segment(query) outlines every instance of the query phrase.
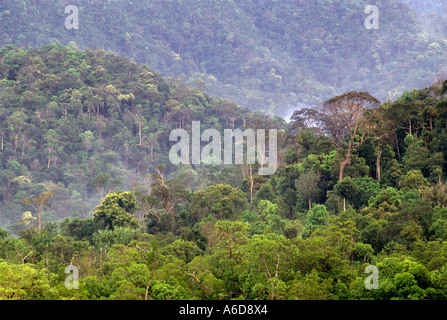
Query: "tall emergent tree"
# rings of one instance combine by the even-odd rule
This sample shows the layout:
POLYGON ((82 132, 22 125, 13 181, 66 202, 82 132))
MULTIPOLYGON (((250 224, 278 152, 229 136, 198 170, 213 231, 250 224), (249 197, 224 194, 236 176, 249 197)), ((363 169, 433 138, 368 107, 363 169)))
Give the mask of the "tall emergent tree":
POLYGON ((339 150, 343 159, 340 165, 339 182, 343 180, 344 169, 351 161, 351 154, 363 144, 367 133, 366 126, 371 115, 368 111, 377 108, 380 104, 379 100, 365 92, 360 92, 352 91, 332 98, 324 102, 321 108, 321 112, 324 118, 325 124, 331 139, 334 144, 339 150))
POLYGON ((114 192, 107 195, 103 202, 98 206, 93 214, 94 218, 93 220, 98 229, 107 229, 114 230, 115 227, 123 227, 138 228, 139 226, 138 220, 133 216, 133 212, 137 209, 138 205, 136 198, 132 192, 114 192))
POLYGON ((376 177, 377 181, 380 181, 382 177, 381 174, 381 163, 382 157, 388 146, 390 142, 397 139, 396 135, 396 131, 397 127, 395 124, 395 120, 389 115, 388 108, 392 107, 388 102, 373 110, 373 111, 367 125, 368 127, 368 133, 371 138, 371 142, 373 147, 375 151, 376 161, 376 177))
POLYGON ((46 200, 53 194, 50 192, 45 192, 41 194, 39 194, 37 198, 32 198, 32 202, 27 199, 22 199, 21 202, 24 203, 31 205, 35 210, 38 216, 38 232, 41 233, 41 227, 42 223, 41 216, 43 209, 44 206, 49 204, 50 203, 46 200))
POLYGON ((303 239, 311 236, 312 232, 319 228, 323 228, 328 226, 329 224, 329 217, 326 206, 324 205, 315 205, 312 209, 308 211, 307 216, 306 224, 302 234, 303 239))
POLYGON ((312 201, 320 194, 320 190, 318 184, 321 178, 321 174, 311 170, 299 176, 299 179, 295 180, 295 187, 298 193, 304 198, 308 201, 309 210, 313 209, 312 208, 312 201))

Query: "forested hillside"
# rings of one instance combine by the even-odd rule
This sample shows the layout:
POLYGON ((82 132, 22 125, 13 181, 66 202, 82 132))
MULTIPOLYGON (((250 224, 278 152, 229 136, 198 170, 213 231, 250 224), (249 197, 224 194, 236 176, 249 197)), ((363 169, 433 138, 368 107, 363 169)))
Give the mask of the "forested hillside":
POLYGON ((296 110, 289 125, 279 117, 270 118, 258 112, 246 112, 230 101, 212 97, 177 80, 168 80, 146 67, 102 50, 79 50, 71 46, 50 45, 39 49, 26 49, 10 46, 0 49, 1 218, 5 226, 0 229, 0 299, 136 299, 159 300, 182 299, 378 299, 447 299, 447 144, 447 80, 420 90, 407 91, 393 101, 381 102, 367 92, 351 91, 329 98, 317 108, 296 110), (254 165, 229 165, 225 166, 189 165, 173 166, 167 158, 170 146, 168 133, 175 128, 190 128, 192 120, 203 121, 203 128, 278 128, 279 168, 273 176, 259 176, 254 165), (380 286, 372 291, 365 287, 365 268, 370 265, 378 267, 380 286), (67 266, 76 266, 79 271, 79 288, 66 287, 67 266))
MULTIPOLYGON (((339 1, 324 0, 314 1, 291 0, 271 1, 238 0, 234 1, 159 0, 149 1, 103 1, 83 0, 41 1, 0 1, 0 45, 10 44, 38 48, 51 43, 69 44, 74 43, 81 49, 99 47, 144 64, 166 76, 180 76, 188 82, 203 81, 212 95, 228 98, 243 107, 282 116, 289 115, 297 107, 312 106, 335 95, 353 90, 369 92, 381 100, 396 96, 406 90, 428 86, 447 74, 447 48, 445 23, 420 17, 419 3, 412 11, 402 0, 360 1, 355 0, 339 1), (368 15, 364 13, 367 4, 376 4, 379 10, 380 30, 368 30, 363 25, 368 15), (64 24, 67 15, 64 10, 67 5, 76 5, 79 9, 79 30, 66 30, 64 24)), ((444 5, 443 0, 434 4, 444 5)))
POLYGON ((429 34, 435 38, 442 41, 446 39, 447 29, 447 7, 444 1, 440 0, 424 0, 426 1, 418 0, 403 0, 408 3, 410 8, 414 9, 418 13, 418 18, 421 29, 424 34, 429 34))
POLYGON ((45 191, 53 193, 51 205, 46 214, 49 220, 58 220, 70 216, 86 217, 107 193, 114 190, 129 189, 148 184, 150 175, 160 166, 165 166, 165 175, 176 174, 189 189, 203 188, 217 181, 239 186, 245 171, 227 166, 221 174, 217 172, 221 168, 197 165, 193 171, 184 168, 178 172, 168 159, 170 147, 169 134, 175 128, 191 129, 192 121, 200 121, 203 130, 209 127, 219 130, 234 126, 283 128, 285 121, 279 118, 270 119, 260 113, 248 113, 231 101, 210 97, 197 88, 188 87, 180 80, 166 80, 143 65, 138 65, 116 55, 97 50, 80 51, 76 48, 51 45, 38 50, 34 49, 27 50, 15 47, 0 48, 0 156, 2 161, 0 175, 1 225, 7 225, 17 222, 22 212, 29 211, 30 207, 19 202, 22 198, 34 197, 45 191))

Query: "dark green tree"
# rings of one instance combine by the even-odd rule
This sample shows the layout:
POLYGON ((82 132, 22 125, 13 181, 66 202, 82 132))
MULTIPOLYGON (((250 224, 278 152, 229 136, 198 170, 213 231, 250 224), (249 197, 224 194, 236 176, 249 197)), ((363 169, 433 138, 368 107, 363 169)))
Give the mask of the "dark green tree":
POLYGON ((315 230, 320 228, 327 227, 329 224, 329 216, 325 205, 315 205, 312 209, 308 211, 307 216, 306 224, 302 234, 303 238, 306 238, 310 236, 315 230))
POLYGON ((112 230, 116 227, 123 227, 138 228, 139 226, 138 220, 133 215, 133 214, 137 208, 138 204, 137 200, 132 192, 114 192, 107 195, 103 201, 96 209, 93 213, 93 221, 97 229, 108 229, 112 230))

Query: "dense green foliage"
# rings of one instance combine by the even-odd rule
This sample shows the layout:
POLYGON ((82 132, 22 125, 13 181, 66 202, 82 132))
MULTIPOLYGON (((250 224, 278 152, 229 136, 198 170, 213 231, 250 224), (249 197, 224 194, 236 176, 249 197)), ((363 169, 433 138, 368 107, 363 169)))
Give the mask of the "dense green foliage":
POLYGON ((20 219, 19 214, 30 211, 32 207, 20 201, 25 198, 32 198, 45 191, 52 193, 52 200, 48 210, 43 213, 47 220, 60 220, 69 216, 86 217, 111 190, 138 189, 146 193, 151 174, 160 165, 166 166, 165 174, 177 174, 189 189, 204 188, 216 182, 240 185, 243 173, 240 169, 226 167, 221 174, 216 166, 195 166, 195 170, 177 170, 168 159, 170 147, 169 136, 172 129, 183 128, 190 130, 192 121, 201 121, 202 130, 211 127, 221 130, 232 125, 236 127, 261 125, 265 121, 271 121, 270 126, 281 128, 285 122, 281 118, 271 120, 259 113, 247 113, 231 101, 210 97, 197 88, 190 88, 178 80, 167 81, 158 74, 118 56, 99 50, 80 51, 73 47, 62 47, 51 45, 38 50, 26 50, 14 47, 0 48, 0 151, 1 169, 0 174, 1 224, 8 225, 20 219))
POLYGON ((365 93, 352 92, 328 100, 323 108, 298 110, 289 125, 277 117, 272 119, 259 113, 248 113, 229 101, 210 97, 198 89, 185 86, 181 81, 167 81, 146 67, 100 50, 80 51, 73 47, 51 45, 38 50, 7 47, 0 50, 1 218, 5 227, 0 229, 0 299, 379 299, 447 299, 447 145, 447 83, 405 93, 393 102, 386 102, 372 109, 348 109, 362 125, 351 127, 327 115, 342 98, 365 98, 365 93), (273 176, 258 176, 250 165, 211 166, 197 165, 172 166, 169 162, 169 131, 175 128, 190 128, 192 120, 199 120, 207 127, 222 129, 243 126, 254 128, 279 128, 279 168, 273 176), (379 269, 379 290, 365 289, 365 269, 370 263, 379 269), (78 266, 80 279, 78 289, 67 289, 65 267, 78 266), (349 154, 349 158, 340 180, 340 169, 349 154), (38 229, 38 213, 43 227, 38 229))
MULTIPOLYGON (((144 64, 166 76, 179 76, 193 84, 199 80, 210 89, 210 94, 227 98, 246 108, 271 112, 277 115, 287 115, 299 105, 313 105, 338 94, 353 90, 365 91, 382 100, 405 90, 424 87, 446 74, 447 52, 445 21, 434 20, 419 16, 421 3, 426 1, 410 1, 416 10, 412 10, 400 0, 347 0, 343 1, 321 0, 316 1, 294 0, 269 1, 249 0, 224 1, 216 0, 192 0, 110 1, 80 0, 42 1, 0 1, 0 45, 12 45, 38 48, 51 43, 74 44, 82 49, 99 47, 144 64), (368 30, 363 26, 367 16, 364 12, 368 4, 377 5, 380 11, 380 30, 368 30), (79 9, 79 30, 66 30, 64 24, 67 15, 64 10, 67 5, 76 5, 79 9)), ((445 7, 443 0, 437 0, 431 10, 445 7)))

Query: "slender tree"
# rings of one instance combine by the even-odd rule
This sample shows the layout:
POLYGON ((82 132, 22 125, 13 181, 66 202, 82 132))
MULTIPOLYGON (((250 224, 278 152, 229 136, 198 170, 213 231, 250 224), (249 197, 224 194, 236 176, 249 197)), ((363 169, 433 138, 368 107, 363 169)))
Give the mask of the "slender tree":
POLYGON ((309 211, 312 209, 312 200, 319 196, 320 190, 318 184, 321 178, 321 174, 311 170, 307 172, 300 176, 300 178, 295 181, 295 187, 298 193, 302 195, 306 199, 308 200, 309 211))
POLYGON ((371 116, 367 124, 367 128, 371 141, 372 145, 374 148, 376 156, 376 178, 379 182, 382 178, 381 173, 381 162, 384 150, 384 146, 392 141, 396 139, 396 130, 397 128, 394 124, 393 120, 389 116, 388 109, 390 106, 389 104, 385 104, 371 112, 371 116))
POLYGON ((45 192, 36 197, 37 198, 32 198, 32 201, 26 199, 22 199, 21 202, 24 203, 31 205, 35 210, 38 216, 38 232, 41 233, 41 229, 42 221, 41 216, 43 209, 43 207, 49 204, 47 201, 48 198, 51 197, 52 193, 50 192, 45 192))

